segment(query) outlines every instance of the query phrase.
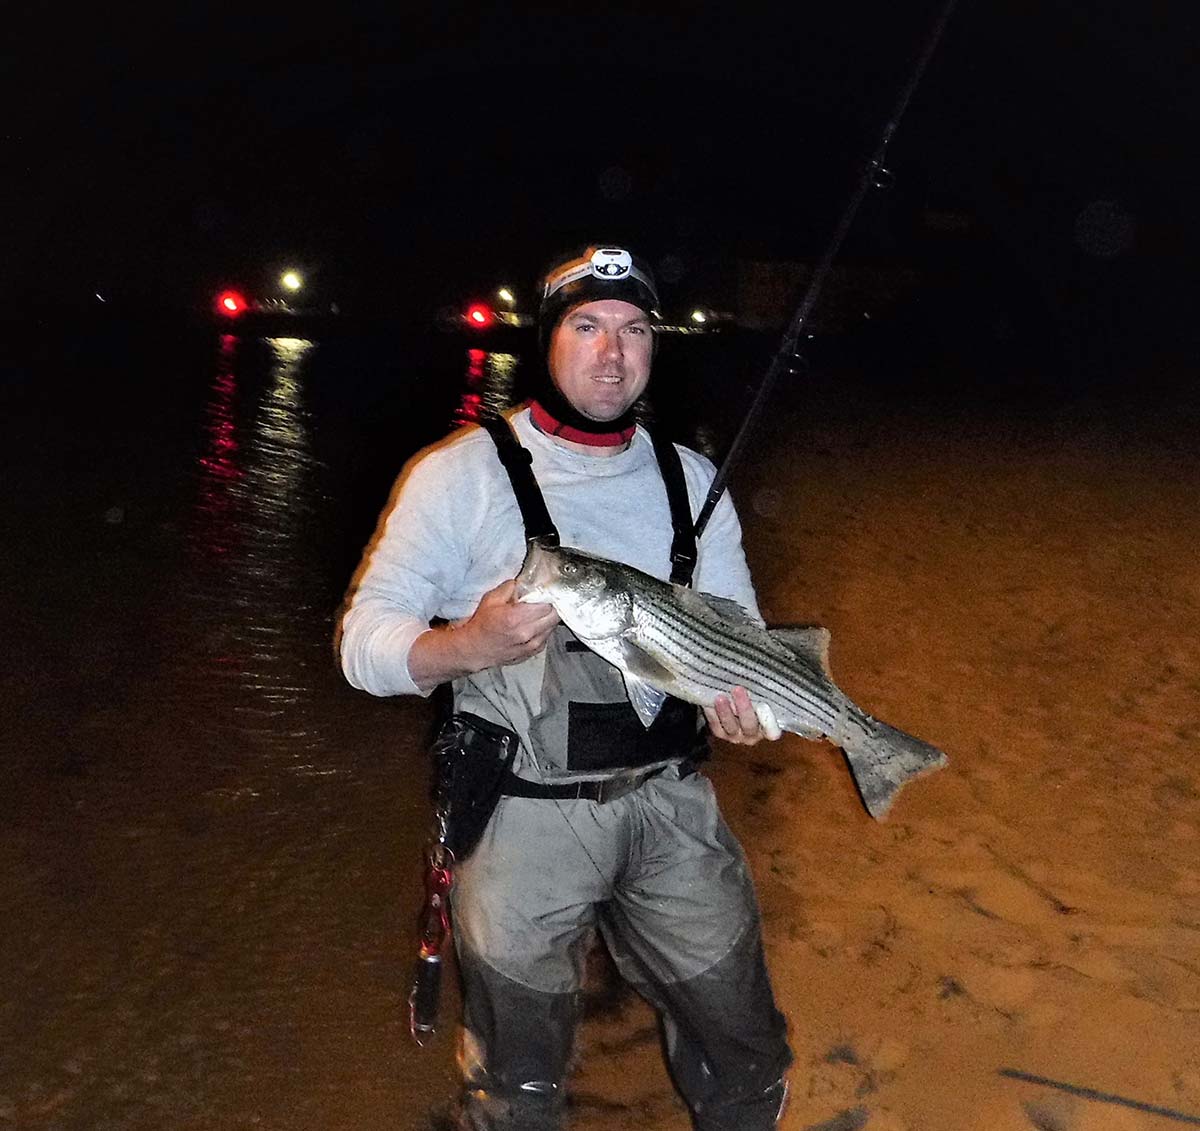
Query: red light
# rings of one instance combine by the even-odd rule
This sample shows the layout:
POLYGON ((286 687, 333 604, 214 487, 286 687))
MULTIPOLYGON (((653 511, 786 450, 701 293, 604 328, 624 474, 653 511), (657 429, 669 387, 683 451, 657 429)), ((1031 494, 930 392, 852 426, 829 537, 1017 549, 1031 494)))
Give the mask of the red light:
POLYGON ((475 303, 468 308, 467 315, 468 322, 476 328, 482 329, 491 325, 494 320, 494 315, 491 309, 485 304, 475 303))
POLYGON ((219 313, 231 318, 239 315, 247 309, 247 301, 239 292, 232 290, 226 290, 217 295, 216 308, 219 313))

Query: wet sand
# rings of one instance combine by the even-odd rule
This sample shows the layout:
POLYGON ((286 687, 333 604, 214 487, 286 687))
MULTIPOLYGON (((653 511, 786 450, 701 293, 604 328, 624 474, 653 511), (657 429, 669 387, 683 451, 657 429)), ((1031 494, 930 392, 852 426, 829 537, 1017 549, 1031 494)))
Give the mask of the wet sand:
MULTIPOLYGON (((917 406, 832 386, 780 402, 735 489, 762 603, 770 620, 827 624, 834 677, 867 710, 946 749, 950 767, 907 787, 884 824, 865 815, 838 750, 792 737, 751 749, 720 747, 709 769, 756 873, 771 965, 795 1053, 788 1131, 1142 1131, 1200 1123, 1200 675, 1200 528, 1194 404, 1137 417, 1115 402, 1033 409, 932 400, 917 406)), ((274 688, 303 688, 301 699, 230 702, 186 674, 202 662, 214 686, 223 664, 253 656, 253 636, 208 621, 191 637, 174 580, 135 563, 179 551, 170 499, 106 520, 110 499, 97 489, 65 535, 46 526, 24 550, 15 579, 31 597, 11 620, 5 678, 4 906, 0 938, 0 1127, 32 1131, 430 1128, 453 1084, 453 988, 445 1001, 446 1029, 426 1051, 408 1043, 403 1008, 419 891, 418 854, 425 827, 424 702, 377 702, 343 686, 327 654, 333 592, 287 614, 288 593, 267 621, 297 636, 283 670, 261 671, 274 688), (47 641, 36 600, 64 603, 55 581, 67 581, 80 631, 47 641), (60 551, 90 545, 83 566, 60 551)), ((574 1128, 682 1131, 689 1123, 666 1078, 650 1012, 598 976, 572 1085, 574 1128)))
MULTIPOLYGON (((751 559, 769 620, 822 622, 833 631, 831 666, 842 687, 873 713, 942 746, 951 766, 905 788, 886 823, 873 823, 861 808, 839 751, 790 737, 751 750, 723 747, 710 771, 757 876, 772 969, 796 1056, 785 1128, 830 1131, 1120 1131, 1200 1124, 1200 672, 1200 525, 1194 419, 1141 418, 1118 405, 1070 407, 1041 420, 1009 411, 957 417, 952 407, 854 418, 826 403, 808 426, 799 410, 777 416, 770 451, 739 491, 751 559), (783 453, 789 429, 806 441, 783 453)), ((687 1128, 665 1080, 647 1081, 634 1067, 651 1061, 653 1029, 645 1012, 631 1006, 624 1018, 595 1026, 585 1042, 580 1128, 687 1128)))

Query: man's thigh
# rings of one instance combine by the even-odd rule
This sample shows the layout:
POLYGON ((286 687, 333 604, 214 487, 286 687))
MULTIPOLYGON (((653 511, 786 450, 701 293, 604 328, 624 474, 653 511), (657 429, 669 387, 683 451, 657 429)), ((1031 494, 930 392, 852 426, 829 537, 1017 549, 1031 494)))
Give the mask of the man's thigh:
POLYGON ((758 922, 758 910, 751 877, 742 849, 721 815, 710 781, 697 773, 683 779, 648 782, 640 801, 642 820, 629 863, 616 884, 606 924, 620 935, 620 948, 632 951, 644 970, 656 983, 683 982, 715 966, 758 922))
POLYGON ((544 993, 568 993, 578 989, 579 967, 596 922, 595 904, 609 897, 612 876, 617 869, 622 832, 615 813, 587 802, 546 799, 503 798, 475 852, 457 868, 451 900, 455 933, 477 958, 507 978, 544 993))

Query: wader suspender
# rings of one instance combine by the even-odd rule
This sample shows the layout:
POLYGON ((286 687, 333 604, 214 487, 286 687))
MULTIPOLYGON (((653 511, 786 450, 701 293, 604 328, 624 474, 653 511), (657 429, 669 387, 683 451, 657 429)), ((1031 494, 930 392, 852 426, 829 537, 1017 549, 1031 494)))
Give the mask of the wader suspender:
POLYGON ((696 534, 693 524, 685 479, 679 455, 673 443, 654 431, 651 438, 666 490, 674 534, 671 550, 671 582, 689 587, 697 560, 696 534))
MULTIPOLYGON (((532 456, 519 442, 506 419, 488 415, 478 421, 492 436, 500 459, 508 475, 522 515, 527 541, 536 541, 549 548, 556 548, 561 542, 531 468, 532 456)), ((686 484, 681 461, 674 444, 655 433, 650 434, 666 490, 674 535, 671 550, 671 582, 689 586, 697 559, 697 550, 686 484)))

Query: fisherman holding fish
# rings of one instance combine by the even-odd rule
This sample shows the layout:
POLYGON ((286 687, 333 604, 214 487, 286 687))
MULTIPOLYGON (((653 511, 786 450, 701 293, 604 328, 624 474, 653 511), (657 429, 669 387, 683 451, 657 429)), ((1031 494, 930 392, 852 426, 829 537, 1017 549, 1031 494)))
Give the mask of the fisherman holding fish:
MULTIPOLYGON (((730 742, 752 743, 781 732, 774 715, 733 684, 685 701, 655 685, 662 665, 637 654, 605 653, 601 637, 617 648, 630 632, 615 623, 583 644, 550 603, 537 548, 555 540, 527 543, 541 499, 562 544, 664 582, 681 563, 679 529, 689 528, 715 474, 711 462, 685 446, 656 443, 633 414, 651 376, 659 295, 647 264, 623 248, 592 246, 555 264, 544 278, 539 327, 547 373, 533 401, 506 419, 537 484, 518 493, 519 476, 506 468, 516 446, 492 427, 464 429, 415 457, 404 470, 383 525, 364 558, 341 628, 340 659, 349 683, 374 695, 427 694, 451 682, 455 717, 477 762, 500 758, 500 796, 476 844, 455 863, 451 903, 464 1002, 460 1128, 554 1131, 563 1127, 566 1081, 579 1005, 581 958, 598 929, 623 977, 661 1012, 673 1078, 700 1131, 756 1131, 777 1125, 791 1056, 764 962, 757 904, 747 863, 699 766, 708 752, 705 729, 730 742)), ((694 548, 692 587, 752 629, 762 628, 734 507, 726 494, 694 548)), ((609 616, 602 577, 583 598, 593 622, 609 616)))

